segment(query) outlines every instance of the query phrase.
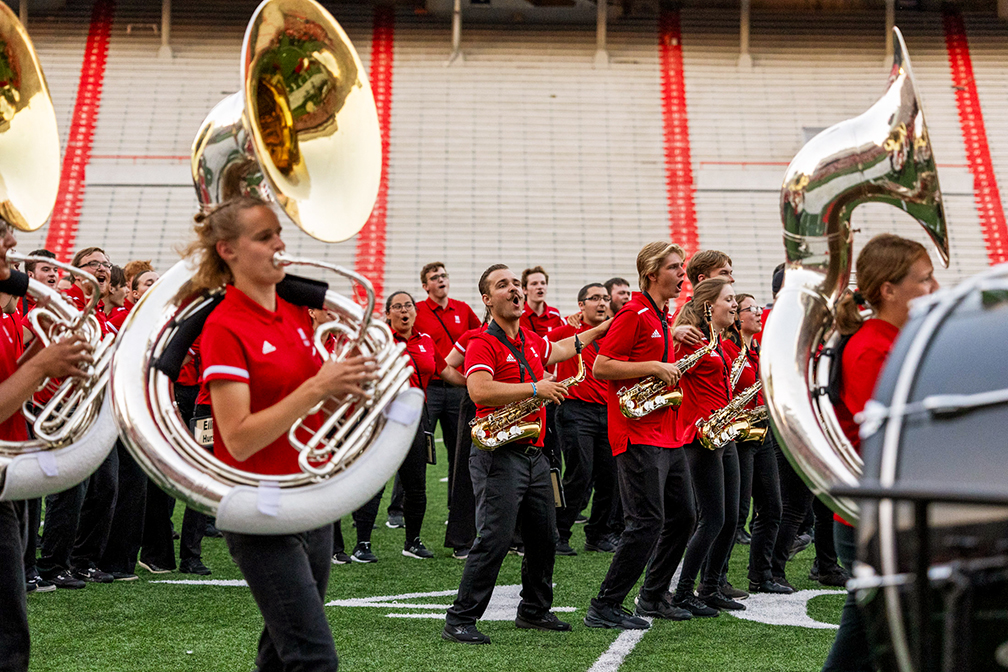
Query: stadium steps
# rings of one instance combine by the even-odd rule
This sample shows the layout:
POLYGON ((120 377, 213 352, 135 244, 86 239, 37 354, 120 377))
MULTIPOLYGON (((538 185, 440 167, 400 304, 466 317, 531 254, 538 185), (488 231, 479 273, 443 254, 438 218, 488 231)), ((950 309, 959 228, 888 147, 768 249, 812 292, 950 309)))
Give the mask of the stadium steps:
MULTIPOLYGON (((884 22, 881 14, 753 14, 750 41, 753 69, 738 68, 738 18, 714 10, 696 10, 683 12, 683 44, 692 155, 698 187, 697 208, 701 247, 723 249, 733 258, 738 290, 755 293, 760 300, 769 299, 769 280, 774 266, 784 260, 780 239, 779 184, 787 165, 813 132, 862 113, 879 98, 886 85, 887 70, 884 64, 884 22)), ((968 186, 964 153, 949 76, 940 15, 897 14, 897 22, 904 30, 927 113, 930 133, 941 172, 956 189, 945 188, 953 251, 951 269, 937 273, 943 283, 952 283, 987 266, 972 194, 963 189, 968 186)), ((868 203, 854 212, 855 252, 875 233, 891 231, 925 242, 927 238, 920 226, 896 208, 868 203)))

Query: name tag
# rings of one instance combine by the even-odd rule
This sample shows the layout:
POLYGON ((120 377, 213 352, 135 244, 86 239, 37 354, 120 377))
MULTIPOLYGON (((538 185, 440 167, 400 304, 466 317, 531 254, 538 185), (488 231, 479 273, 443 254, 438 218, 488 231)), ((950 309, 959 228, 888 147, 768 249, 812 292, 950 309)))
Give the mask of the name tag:
POLYGON ((212 416, 193 417, 190 423, 190 428, 196 442, 202 446, 207 447, 212 447, 214 442, 213 425, 213 421, 212 416))

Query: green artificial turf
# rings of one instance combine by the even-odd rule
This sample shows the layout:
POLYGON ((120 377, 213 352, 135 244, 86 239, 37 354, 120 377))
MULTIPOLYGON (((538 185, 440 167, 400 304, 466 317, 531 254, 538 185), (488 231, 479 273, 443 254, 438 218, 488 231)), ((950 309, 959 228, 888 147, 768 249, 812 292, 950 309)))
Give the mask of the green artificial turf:
MULTIPOLYGON (((30 595, 28 599, 32 639, 32 672, 117 671, 185 672, 244 671, 251 669, 262 620, 246 588, 159 584, 152 581, 202 578, 175 573, 154 576, 138 568, 139 581, 106 585, 89 584, 85 590, 30 595)), ((508 621, 486 621, 479 626, 494 642, 489 646, 470 647, 440 640, 441 619, 386 617, 411 610, 401 608, 327 607, 342 670, 360 671, 495 670, 549 672, 586 671, 615 640, 619 632, 588 629, 580 622, 608 567, 612 555, 583 552, 584 530, 576 525, 572 544, 579 552, 578 557, 556 557, 554 606, 578 609, 559 616, 574 623, 570 634, 518 630, 508 621)), ((673 670, 809 672, 820 669, 836 631, 759 624, 723 614, 717 619, 656 623, 623 662, 620 671, 673 670)), ((403 531, 383 526, 388 487, 372 542, 378 564, 333 566, 327 599, 334 600, 457 589, 463 565, 443 547, 447 484, 440 481, 447 473, 447 461, 441 448, 438 465, 428 469, 428 508, 422 538, 437 557, 424 562, 402 557, 403 531)), ((203 560, 214 572, 210 579, 241 579, 222 539, 205 539, 203 560)), ((837 623, 843 598, 839 593, 810 599, 808 615, 823 622, 837 623)), ((822 588, 806 578, 813 555, 809 548, 789 564, 788 577, 798 589, 822 588)), ((744 587, 748 548, 739 546, 732 557, 729 578, 736 586, 744 587)), ((509 555, 501 571, 497 585, 520 584, 520 558, 509 555)), ((356 535, 348 516, 342 523, 348 552, 352 549, 356 535)), ((451 596, 418 598, 418 603, 449 604, 451 596)), ((176 507, 175 524, 179 530, 183 506, 176 507)), ((626 602, 631 609, 634 590, 626 602)))

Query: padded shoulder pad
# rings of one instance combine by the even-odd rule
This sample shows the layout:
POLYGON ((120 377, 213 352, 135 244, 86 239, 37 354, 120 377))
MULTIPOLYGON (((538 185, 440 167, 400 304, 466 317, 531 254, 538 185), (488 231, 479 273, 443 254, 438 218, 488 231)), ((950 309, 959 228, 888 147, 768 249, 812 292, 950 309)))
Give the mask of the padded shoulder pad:
POLYGON ((225 296, 222 292, 216 296, 209 302, 180 322, 173 321, 169 328, 175 327, 176 331, 160 356, 152 362, 152 366, 166 375, 173 381, 177 379, 189 349, 202 332, 206 320, 210 314, 220 303, 225 296))
POLYGON ((9 294, 20 297, 24 297, 27 292, 29 284, 29 276, 21 271, 11 269, 10 276, 7 280, 0 281, 0 291, 9 294))
POLYGON ((325 294, 329 287, 328 283, 295 275, 287 274, 282 281, 276 285, 276 293, 286 301, 295 305, 318 309, 324 309, 325 294))

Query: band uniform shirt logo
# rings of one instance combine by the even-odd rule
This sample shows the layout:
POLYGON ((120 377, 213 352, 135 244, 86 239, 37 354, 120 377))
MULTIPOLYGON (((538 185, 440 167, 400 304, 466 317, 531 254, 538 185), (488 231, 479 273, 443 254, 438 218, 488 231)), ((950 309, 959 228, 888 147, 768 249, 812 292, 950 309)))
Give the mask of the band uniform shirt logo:
POLYGON ((512 354, 508 354, 505 361, 512 363, 516 363, 516 361, 512 354))
POLYGON ((268 354, 276 351, 276 347, 271 344, 268 340, 264 340, 262 348, 262 354, 268 354))
POLYGON ((663 338, 662 334, 656 329, 655 329, 651 336, 651 338, 663 338))

